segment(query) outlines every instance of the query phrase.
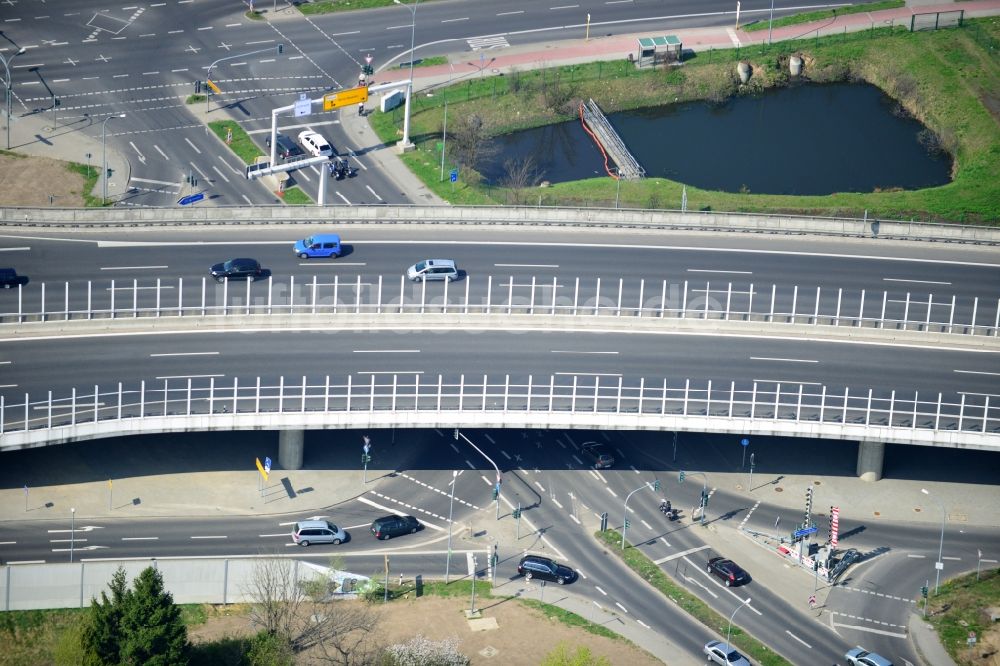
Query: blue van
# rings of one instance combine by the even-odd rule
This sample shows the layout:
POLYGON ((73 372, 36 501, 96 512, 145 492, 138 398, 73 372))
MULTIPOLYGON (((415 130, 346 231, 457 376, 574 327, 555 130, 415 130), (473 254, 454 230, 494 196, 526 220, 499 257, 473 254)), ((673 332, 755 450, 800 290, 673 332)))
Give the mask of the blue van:
POLYGON ((339 235, 333 234, 318 234, 296 242, 293 249, 297 256, 302 259, 322 257, 331 257, 336 258, 340 256, 341 252, 341 239, 339 235))

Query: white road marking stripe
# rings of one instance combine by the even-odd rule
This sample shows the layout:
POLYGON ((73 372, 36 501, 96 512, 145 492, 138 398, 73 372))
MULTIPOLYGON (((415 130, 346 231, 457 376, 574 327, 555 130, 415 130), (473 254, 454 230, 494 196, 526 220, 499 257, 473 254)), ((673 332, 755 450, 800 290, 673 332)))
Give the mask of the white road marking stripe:
POLYGON ((933 281, 909 279, 883 278, 883 281, 899 282, 903 282, 925 284, 948 285, 954 284, 952 282, 940 281, 933 281))
POLYGON ((154 266, 132 266, 110 267, 101 267, 100 270, 135 270, 158 269, 165 269, 169 267, 166 265, 158 265, 154 266))
POLYGON ((205 374, 203 375, 188 375, 166 376, 158 376, 154 379, 163 380, 176 379, 199 378, 225 377, 225 374, 205 374))
POLYGON ((141 541, 158 540, 160 537, 122 537, 121 541, 141 541))
POLYGON ((420 353, 421 350, 417 349, 399 349, 393 350, 389 349, 383 350, 374 349, 370 350, 351 350, 355 353, 420 353))
POLYGON ((615 351, 586 351, 564 350, 551 350, 551 353, 558 354, 569 354, 592 355, 617 355, 621 352, 615 351))
POLYGON ((785 633, 789 635, 789 636, 803 645, 808 648, 812 650, 812 646, 793 634, 789 630, 785 630, 785 633))
POLYGON ((187 352, 165 353, 151 353, 149 357, 162 357, 185 356, 219 355, 221 353, 217 351, 211 351, 207 352, 187 352))
POLYGON ((687 555, 701 551, 711 547, 707 545, 704 545, 696 547, 653 561, 657 565, 683 557, 687 555))
POLYGON ((754 273, 751 271, 721 270, 722 269, 692 269, 688 268, 686 272, 705 273, 714 273, 737 274, 742 274, 751 275, 754 273))
POLYGON ((755 357, 751 356, 749 360, 766 361, 784 362, 799 363, 818 363, 818 360, 802 359, 783 358, 771 357, 755 357))

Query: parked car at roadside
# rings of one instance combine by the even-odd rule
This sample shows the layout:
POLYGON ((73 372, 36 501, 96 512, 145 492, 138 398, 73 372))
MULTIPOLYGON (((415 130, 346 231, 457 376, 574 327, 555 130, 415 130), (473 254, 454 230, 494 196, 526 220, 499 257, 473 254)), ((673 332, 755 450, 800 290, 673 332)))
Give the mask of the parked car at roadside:
MULTIPOLYGON (((275 143, 276 147, 275 151, 277 158, 287 161, 304 155, 302 148, 298 145, 289 137, 283 134, 277 133, 275 143)), ((270 148, 271 143, 269 134, 265 140, 265 142, 268 148, 270 148)))

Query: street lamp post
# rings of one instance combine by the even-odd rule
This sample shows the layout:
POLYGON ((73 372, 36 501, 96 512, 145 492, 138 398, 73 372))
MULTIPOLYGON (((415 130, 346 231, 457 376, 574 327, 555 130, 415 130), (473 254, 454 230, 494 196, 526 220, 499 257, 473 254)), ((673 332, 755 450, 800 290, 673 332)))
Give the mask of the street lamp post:
POLYGON ((74 556, 75 536, 75 506, 71 510, 71 540, 70 557, 70 561, 72 564, 74 556))
POLYGON ((103 167, 102 176, 103 181, 102 198, 102 205, 104 205, 108 197, 107 186, 107 182, 108 178, 107 173, 106 148, 106 125, 107 121, 115 117, 124 118, 126 114, 122 112, 121 114, 109 116, 102 121, 102 163, 103 167))
POLYGON ((941 531, 939 545, 939 552, 938 559, 935 565, 936 572, 935 595, 937 595, 939 590, 940 573, 943 568, 943 563, 942 559, 943 551, 943 543, 946 515, 946 511, 942 502, 932 495, 926 489, 922 488, 921 492, 935 501, 941 509, 942 513, 941 531))
POLYGON ((627 496, 624 503, 624 515, 623 522, 621 547, 623 551, 625 547, 626 535, 628 524, 628 518, 627 509, 628 502, 632 495, 645 488, 649 488, 655 492, 659 489, 659 481, 658 479, 653 482, 648 482, 630 492, 627 496))
POLYGON ((10 136, 11 114, 12 92, 12 79, 9 66, 13 61, 15 57, 24 53, 27 50, 23 47, 11 56, 9 61, 0 54, 0 61, 2 61, 6 71, 5 90, 6 126, 6 148, 10 150, 10 136))
POLYGON ((771 0, 771 5, 770 10, 768 30, 768 45, 771 45, 772 41, 773 16, 774 8, 774 0, 771 0))
POLYGON ((616 191, 616 195, 615 208, 618 209, 620 202, 620 198, 621 180, 622 178, 620 166, 617 170, 617 175, 616 182, 617 180, 616 191))
POLYGON ((450 570, 450 563, 452 552, 452 528, 453 506, 455 486, 457 482, 458 471, 453 470, 453 480, 451 485, 448 525, 448 541, 446 565, 446 586, 449 582, 450 570))
POLYGON ((448 87, 445 88, 445 102, 444 109, 443 132, 442 150, 440 172, 440 181, 443 182, 444 178, 445 157, 446 153, 447 131, 448 103, 448 89, 451 84, 454 71, 454 65, 450 64, 451 71, 449 75, 448 87))
POLYGON ((731 648, 730 637, 731 639, 731 629, 733 620, 735 615, 740 609, 751 601, 751 597, 749 597, 745 600, 734 610, 729 619, 729 622, 727 630, 727 639, 726 637, 727 650, 731 648))
MULTIPOLYGON (((415 14, 419 0, 414 0, 411 7, 407 7, 411 13, 411 42, 409 72, 409 81, 407 94, 405 103, 404 124, 402 143, 404 151, 410 144, 409 134, 411 99, 413 92, 413 76, 414 60, 415 38, 415 14)), ((403 6, 407 6, 398 0, 393 0, 394 3, 403 6)))

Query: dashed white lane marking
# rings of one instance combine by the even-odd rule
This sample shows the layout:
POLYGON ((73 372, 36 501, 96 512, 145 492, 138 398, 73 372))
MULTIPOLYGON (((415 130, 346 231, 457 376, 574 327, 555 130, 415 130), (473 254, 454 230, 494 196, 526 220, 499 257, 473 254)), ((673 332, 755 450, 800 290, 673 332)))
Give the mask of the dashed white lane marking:
POLYGON ((253 203, 250 199, 246 194, 241 194, 242 198, 245 200, 248 205, 253 205, 253 203))
POLYGON ((228 177, 221 172, 217 167, 213 165, 212 168, 226 183, 230 182, 228 177))
POLYGON ((191 148, 195 150, 198 154, 201 154, 202 152, 197 146, 186 137, 183 139, 188 143, 191 148))
POLYGON ((651 627, 640 620, 636 620, 638 624, 639 624, 645 628, 647 629, 651 629, 651 627))
POLYGON ((619 607, 623 612, 627 613, 629 612, 625 606, 618 602, 615 602, 615 605, 619 607))
POLYGON ((536 487, 538 487, 541 492, 546 492, 545 488, 539 482, 535 481, 533 482, 536 487))
MULTIPOLYGON (((414 511, 421 512, 437 518, 441 518, 440 516, 397 500, 390 498, 375 491, 369 491, 373 494, 384 500, 403 506, 414 511)), ((361 502, 388 512, 393 513, 398 509, 382 505, 372 501, 363 496, 356 499, 361 502)), ((445 529, 435 524, 428 522, 422 518, 418 517, 420 523, 432 529, 443 532, 445 529)))
POLYGON ((154 149, 161 154, 161 155, 164 159, 168 160, 171 159, 167 155, 158 145, 154 144, 154 149))
POLYGON ((746 523, 749 519, 754 511, 760 505, 762 500, 758 500, 748 512, 744 518, 738 526, 738 530, 743 528, 746 523))
POLYGON ((336 191, 335 194, 343 200, 345 204, 350 205, 351 205, 351 203, 340 191, 336 191))
POLYGON ((383 199, 368 185, 366 185, 366 188, 372 195, 377 200, 381 201, 383 199))
POLYGON ((605 592, 600 586, 596 586, 595 584, 595 589, 601 593, 602 595, 607 596, 607 592, 605 592))

